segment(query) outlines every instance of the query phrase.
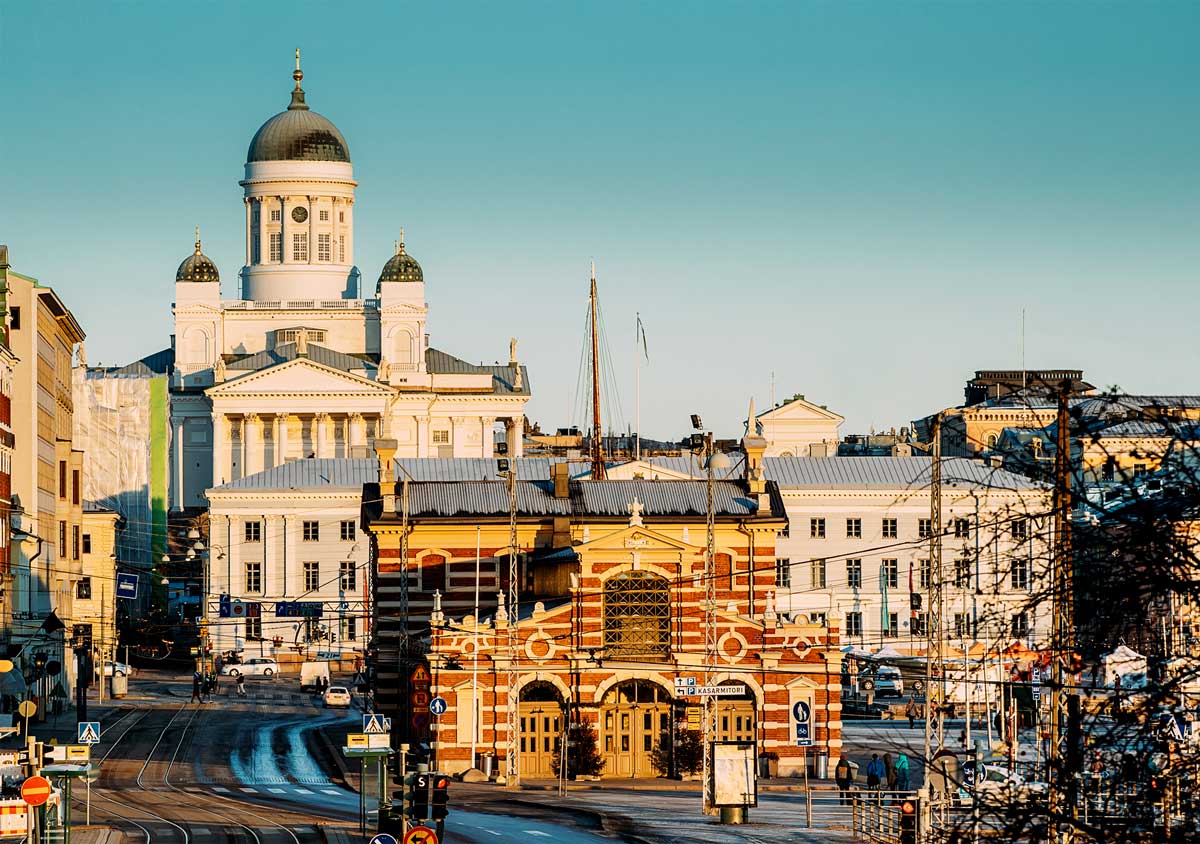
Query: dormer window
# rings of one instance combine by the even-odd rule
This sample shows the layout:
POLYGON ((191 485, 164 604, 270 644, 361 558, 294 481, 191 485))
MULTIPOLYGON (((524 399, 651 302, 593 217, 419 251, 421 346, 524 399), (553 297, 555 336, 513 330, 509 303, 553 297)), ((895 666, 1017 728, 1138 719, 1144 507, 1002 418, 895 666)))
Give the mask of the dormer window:
MULTIPOLYGON (((300 328, 276 330, 276 341, 277 345, 297 342, 299 337, 300 328)), ((322 329, 314 329, 310 328, 306 329, 308 341, 313 343, 322 344, 326 343, 326 331, 322 329)))

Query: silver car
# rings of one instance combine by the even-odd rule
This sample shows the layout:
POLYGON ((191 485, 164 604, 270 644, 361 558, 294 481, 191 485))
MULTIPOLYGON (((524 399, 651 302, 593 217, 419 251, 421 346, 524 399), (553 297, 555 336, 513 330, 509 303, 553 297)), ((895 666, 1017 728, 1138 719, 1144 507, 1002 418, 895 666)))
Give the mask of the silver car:
POLYGON ((275 659, 263 657, 253 657, 245 660, 242 663, 227 665, 222 668, 221 675, 235 677, 242 676, 261 676, 269 678, 279 673, 279 666, 275 659))

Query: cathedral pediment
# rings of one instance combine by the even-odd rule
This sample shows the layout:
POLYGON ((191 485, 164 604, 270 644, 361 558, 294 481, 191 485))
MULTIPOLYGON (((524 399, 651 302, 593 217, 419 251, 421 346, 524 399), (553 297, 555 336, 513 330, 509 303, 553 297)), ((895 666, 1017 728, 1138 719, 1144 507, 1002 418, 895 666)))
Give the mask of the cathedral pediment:
POLYGON ((282 394, 330 394, 390 396, 395 393, 392 389, 369 379, 320 364, 306 358, 299 358, 229 380, 206 391, 211 398, 226 398, 245 395, 282 394))
POLYGON ((672 552, 702 550, 684 542, 649 529, 638 524, 593 539, 581 545, 575 546, 574 550, 579 554, 634 551, 645 552, 663 551, 672 552))

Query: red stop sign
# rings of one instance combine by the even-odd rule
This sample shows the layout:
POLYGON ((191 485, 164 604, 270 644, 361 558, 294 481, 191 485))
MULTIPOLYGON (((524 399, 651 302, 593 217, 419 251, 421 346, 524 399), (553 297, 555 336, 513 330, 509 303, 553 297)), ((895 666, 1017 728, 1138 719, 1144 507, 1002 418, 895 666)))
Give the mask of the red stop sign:
POLYGON ((30 806, 40 806, 47 802, 51 794, 51 786, 48 780, 40 776, 31 776, 24 781, 21 788, 21 798, 30 806))

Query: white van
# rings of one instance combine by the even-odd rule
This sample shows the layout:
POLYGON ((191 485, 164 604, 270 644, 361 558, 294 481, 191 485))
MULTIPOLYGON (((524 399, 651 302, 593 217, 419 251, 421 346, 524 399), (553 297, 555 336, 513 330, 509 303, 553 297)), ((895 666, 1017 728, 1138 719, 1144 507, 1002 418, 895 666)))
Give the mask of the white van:
POLYGON ((322 686, 328 687, 330 683, 329 663, 322 661, 307 661, 301 664, 300 679, 300 691, 316 690, 319 680, 322 686))

